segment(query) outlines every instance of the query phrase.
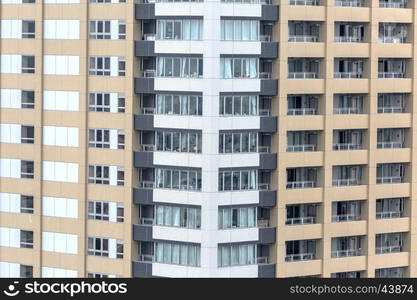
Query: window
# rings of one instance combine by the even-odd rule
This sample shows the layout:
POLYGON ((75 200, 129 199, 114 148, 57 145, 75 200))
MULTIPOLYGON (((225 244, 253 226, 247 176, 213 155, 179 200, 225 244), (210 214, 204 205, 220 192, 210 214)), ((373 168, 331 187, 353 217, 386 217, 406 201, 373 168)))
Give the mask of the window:
POLYGON ((126 0, 90 0, 90 3, 126 3, 126 0))
POLYGON ((118 130, 117 140, 118 144, 117 149, 124 149, 125 147, 125 135, 124 130, 118 130))
POLYGON ((248 228, 257 226, 256 221, 257 218, 256 207, 219 207, 219 216, 218 223, 219 229, 242 228, 248 228))
POLYGON ((118 277, 116 275, 112 275, 100 273, 94 273, 90 272, 88 273, 87 274, 87 278, 114 278, 118 277))
POLYGON ((91 166, 90 164, 89 169, 89 174, 88 183, 101 184, 110 184, 109 176, 110 177, 109 171, 110 167, 108 166, 99 166, 101 165, 91 166))
POLYGON ((157 76, 161 77, 165 77, 196 78, 201 78, 203 75, 203 57, 163 57, 159 56, 157 59, 157 76))
POLYGON ((31 74, 35 73, 35 57, 30 55, 23 55, 22 58, 22 68, 21 72, 24 74, 31 74))
POLYGON ((219 153, 239 153, 258 152, 258 132, 247 132, 233 133, 219 133, 219 153))
POLYGON ((250 265, 256 263, 256 244, 226 244, 222 245, 219 245, 218 250, 218 267, 224 267, 242 265, 250 265))
POLYGON ((60 253, 77 254, 78 252, 78 236, 73 234, 68 234, 52 232, 42 232, 42 251, 48 251, 60 253))
POLYGON ((89 58, 89 75, 106 76, 125 76, 125 62, 124 57, 111 57, 93 56, 89 58))
POLYGON ((125 113, 125 93, 103 93, 93 92, 89 94, 89 111, 99 112, 125 113))
POLYGON ((181 115, 202 115, 202 96, 198 96, 186 95, 156 94, 156 114, 181 115))
POLYGON ((195 244, 183 243, 179 243, 164 241, 165 242, 159 241, 154 243, 155 261, 159 263, 171 264, 191 266, 196 267, 200 267, 200 245, 195 244))
POLYGON ((257 179, 258 175, 256 170, 237 170, 235 171, 219 171, 219 191, 245 190, 255 190, 258 188, 257 179))
POLYGON ((221 40, 226 40, 251 41, 255 41, 259 40, 259 20, 227 20, 221 19, 221 40))
POLYGON ((32 249, 33 247, 33 231, 21 230, 20 231, 20 248, 27 248, 32 249))
POLYGON ((119 20, 118 23, 118 39, 125 39, 126 37, 126 24, 124 20, 119 20))
POLYGON ((157 35, 158 39, 163 40, 203 40, 203 19, 157 19, 157 35))
POLYGON ((33 214, 34 213, 34 209, 33 196, 23 195, 21 195, 20 200, 20 212, 23 213, 33 214))
POLYGON ((32 144, 34 143, 34 126, 28 126, 22 125, 21 128, 21 143, 32 144))
POLYGON ((42 266, 41 271, 42 278, 76 278, 78 274, 79 273, 75 270, 59 268, 47 267, 42 266))
POLYGON ((34 162, 32 161, 21 160, 21 178, 33 179, 34 177, 34 162))
POLYGON ((73 76, 75 75, 79 75, 80 57, 72 55, 71 56, 65 55, 44 55, 43 71, 45 75, 69 75, 73 76))
POLYGON ((21 108, 34 109, 35 104, 34 106, 35 100, 34 91, 22 90, 21 93, 21 108))
POLYGON ((33 278, 33 266, 29 265, 20 265, 20 277, 23 278, 33 278))
POLYGON ((221 57, 220 62, 220 78, 258 78, 258 58, 241 57, 239 58, 225 57, 221 57))
POLYGON ((107 221, 114 222, 124 222, 124 210, 123 203, 109 202, 97 201, 93 201, 89 200, 88 203, 88 219, 93 220, 107 221))
POLYGON ((88 237, 88 255, 98 256, 107 257, 109 256, 109 240, 107 239, 102 238, 88 237))
POLYGON ((201 191, 201 169, 196 170, 190 169, 168 169, 156 168, 155 171, 156 175, 155 176, 156 183, 155 181, 156 188, 171 189, 175 189, 197 191, 201 191))
POLYGON ((102 129, 89 129, 89 147, 98 148, 110 148, 110 130, 102 129))
POLYGON ((49 39, 70 40, 78 40, 80 35, 80 20, 47 20, 49 19, 43 21, 44 27, 44 39, 49 39))
POLYGON ((172 132, 168 131, 155 131, 155 146, 157 151, 167 151, 180 152, 197 153, 201 153, 202 143, 202 139, 201 132, 193 131, 176 131, 172 132))
POLYGON ((42 215, 47 216, 63 218, 74 218, 74 219, 78 217, 78 199, 66 198, 56 197, 42 196, 42 215))
POLYGON ((121 259, 123 258, 124 249, 123 242, 124 241, 118 240, 116 242, 116 258, 121 259))
POLYGON ((108 221, 109 219, 109 204, 108 202, 96 201, 89 201, 88 204, 88 219, 99 220, 108 221))
POLYGON ((110 76, 110 57, 90 57, 89 71, 89 75, 108 76, 110 76))
POLYGON ((73 147, 79 147, 79 128, 75 127, 69 127, 47 126, 43 126, 43 144, 50 146, 73 147))
POLYGON ((255 95, 238 95, 234 96, 230 95, 231 96, 220 96, 220 100, 219 113, 221 115, 233 115, 237 116, 246 115, 259 115, 259 97, 255 95))
POLYGON ((201 226, 201 208, 193 207, 184 207, 167 205, 157 204, 155 207, 156 225, 163 226, 167 226, 180 227, 192 229, 199 229, 201 226))
POLYGON ((117 167, 117 185, 119 186, 123 186, 124 184, 124 168, 122 167, 117 167))
POLYGON ((89 30, 90 28, 90 33, 89 38, 92 39, 111 39, 111 21, 109 20, 92 20, 91 22, 90 20, 90 25, 89 30))
POLYGON ((33 39, 35 38, 35 21, 31 20, 23 20, 22 23, 22 38, 33 39))
POLYGON ((60 90, 56 91, 50 90, 43 90, 43 110, 66 111, 79 111, 79 91, 64 91, 60 90))
POLYGON ((42 162, 43 165, 42 180, 47 181, 67 182, 72 183, 78 183, 78 164, 76 163, 59 162, 47 161, 42 162))

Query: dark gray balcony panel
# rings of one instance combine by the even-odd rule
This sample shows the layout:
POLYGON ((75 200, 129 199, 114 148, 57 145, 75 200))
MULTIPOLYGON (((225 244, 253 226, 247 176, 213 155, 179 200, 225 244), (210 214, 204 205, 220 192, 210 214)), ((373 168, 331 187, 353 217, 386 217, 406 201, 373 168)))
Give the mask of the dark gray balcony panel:
POLYGON ((277 58, 278 56, 278 43, 276 42, 262 42, 261 45, 261 57, 264 58, 277 58))
POLYGON ((155 41, 141 40, 139 41, 135 41, 135 55, 138 57, 144 57, 155 56, 155 41))
POLYGON ((276 190, 261 190, 263 191, 259 191, 259 205, 265 207, 272 207, 276 205, 276 200, 277 194, 276 190))
POLYGON ((261 79, 260 94, 260 95, 271 96, 277 95, 278 91, 278 81, 274 79, 261 79))
POLYGON ((277 117, 272 117, 268 116, 270 117, 261 117, 260 120, 260 132, 270 132, 272 133, 277 131, 277 117))
POLYGON ((276 242, 276 228, 274 227, 260 227, 259 230, 259 243, 264 244, 272 244, 276 242))
POLYGON ((133 240, 138 241, 149 241, 147 242, 153 241, 152 236, 152 226, 146 225, 134 224, 133 227, 133 240))
POLYGON ((153 277, 152 274, 152 263, 148 262, 143 262, 135 261, 133 262, 132 263, 132 269, 133 277, 140 278, 149 278, 153 277))
POLYGON ((135 88, 135 93, 140 94, 151 94, 155 93, 154 84, 154 78, 149 78, 142 77, 138 78, 135 78, 135 83, 134 90, 135 88))
POLYGON ((135 18, 138 20, 146 20, 155 19, 155 4, 151 3, 152 4, 144 3, 137 3, 139 4, 135 4, 135 18))
POLYGON ((261 20, 264 21, 278 21, 278 18, 279 14, 278 9, 279 9, 277 5, 262 5, 262 13, 261 20))
POLYGON ((276 169, 277 165, 277 157, 276 153, 260 153, 260 164, 259 168, 261 169, 272 170, 276 169))
POLYGON ((142 152, 134 152, 134 166, 138 168, 150 168, 154 166, 153 161, 153 152, 144 152, 140 151, 142 152))
POLYGON ((154 116, 152 115, 135 115, 134 120, 134 124, 135 130, 143 131, 147 131, 154 130, 154 116))
POLYGON ((136 188, 134 189, 133 190, 133 202, 136 204, 140 204, 149 205, 153 204, 153 191, 152 189, 136 188))
POLYGON ((258 277, 261 278, 275 278, 275 264, 259 264, 258 267, 258 277))

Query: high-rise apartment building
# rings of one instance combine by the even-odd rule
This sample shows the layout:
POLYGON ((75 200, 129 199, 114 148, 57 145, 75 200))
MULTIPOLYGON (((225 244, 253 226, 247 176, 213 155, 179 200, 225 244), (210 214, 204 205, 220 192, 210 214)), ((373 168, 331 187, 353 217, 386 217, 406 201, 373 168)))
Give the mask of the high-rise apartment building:
POLYGON ((417 277, 417 122, 413 98, 417 88, 416 43, 417 8, 412 0, 147 0, 1 0, 0 81, 0 277, 387 277, 417 277))

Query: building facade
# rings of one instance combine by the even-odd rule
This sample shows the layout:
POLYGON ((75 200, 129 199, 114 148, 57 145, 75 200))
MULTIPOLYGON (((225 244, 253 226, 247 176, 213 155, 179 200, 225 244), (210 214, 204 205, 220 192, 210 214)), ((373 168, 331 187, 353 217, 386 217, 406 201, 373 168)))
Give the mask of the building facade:
POLYGON ((386 277, 417 277, 417 223, 415 153, 415 127, 413 98, 415 87, 415 28, 417 12, 413 1, 401 0, 177 0, 136 1, 123 0, 1 0, 0 79, 0 277, 386 277))

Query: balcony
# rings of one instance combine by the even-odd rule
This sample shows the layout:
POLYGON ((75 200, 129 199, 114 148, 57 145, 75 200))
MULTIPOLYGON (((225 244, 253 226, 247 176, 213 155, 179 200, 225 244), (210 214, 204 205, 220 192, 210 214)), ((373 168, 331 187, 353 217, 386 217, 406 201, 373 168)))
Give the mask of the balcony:
POLYGON ((310 58, 288 58, 288 79, 315 79, 319 78, 319 60, 310 58))
POLYGON ((407 8, 408 6, 408 0, 380 0, 379 3, 379 7, 382 8, 407 8))
POLYGON ((288 218, 287 219, 285 223, 287 225, 300 225, 315 224, 316 222, 316 217, 312 216, 306 216, 306 217, 288 218))
POLYGON ((289 5, 300 6, 318 6, 320 5, 319 0, 289 0, 289 5))
POLYGON ((318 73, 316 72, 289 72, 288 77, 290 79, 317 79, 318 77, 318 73))
POLYGON ((335 6, 342 7, 365 7, 365 0, 335 0, 335 6))
POLYGON ((378 78, 385 78, 383 79, 392 78, 405 78, 405 72, 378 72, 378 78))
POLYGON ((377 148, 380 149, 389 149, 400 148, 404 148, 404 143, 402 142, 393 142, 387 141, 389 142, 378 142, 377 144, 377 148))
POLYGON ((287 111, 287 115, 293 116, 316 115, 318 114, 318 110, 319 96, 313 95, 306 95, 302 94, 304 95, 288 95, 287 97, 288 107, 287 111))
POLYGON ((357 221, 361 220, 361 216, 357 214, 341 214, 339 215, 333 215, 332 218, 332 222, 348 222, 357 221))
POLYGON ((286 187, 288 189, 298 189, 311 188, 315 188, 316 186, 316 181, 295 181, 293 182, 287 182, 286 187))
POLYGON ((334 78, 337 79, 354 79, 363 78, 363 73, 361 72, 335 72, 334 74, 334 78))
POLYGON ((384 211, 380 212, 376 212, 376 219, 386 219, 401 218, 404 216, 404 212, 402 211, 384 211))
POLYGON ((397 58, 384 58, 378 60, 378 78, 390 79, 395 78, 406 78, 406 73, 407 59, 397 58))
POLYGON ((356 178, 349 178, 345 179, 333 179, 333 186, 337 187, 348 186, 354 186, 359 185, 361 184, 361 180, 356 178))
POLYGON ((395 246, 391 246, 377 247, 375 248, 376 254, 382 254, 397 253, 402 252, 402 246, 400 245, 393 245, 395 246))
POLYGON ((403 113, 404 113, 404 107, 400 106, 378 106, 377 111, 378 113, 383 114, 403 113))
POLYGON ((347 58, 335 58, 334 65, 334 78, 337 79, 358 79, 363 78, 364 66, 365 59, 347 58))
POLYGON ((401 176, 388 176, 386 177, 377 177, 376 182, 378 184, 387 184, 402 183, 403 181, 403 177, 401 176))
POLYGON ((361 144, 353 143, 338 143, 333 145, 333 150, 337 151, 352 150, 359 150, 363 149, 363 146, 361 144))
POLYGON ((287 148, 287 152, 310 152, 317 151, 317 146, 313 144, 304 144, 300 145, 288 145, 287 148))
POLYGON ((338 43, 359 43, 363 42, 363 37, 359 36, 335 36, 335 42, 338 43))

